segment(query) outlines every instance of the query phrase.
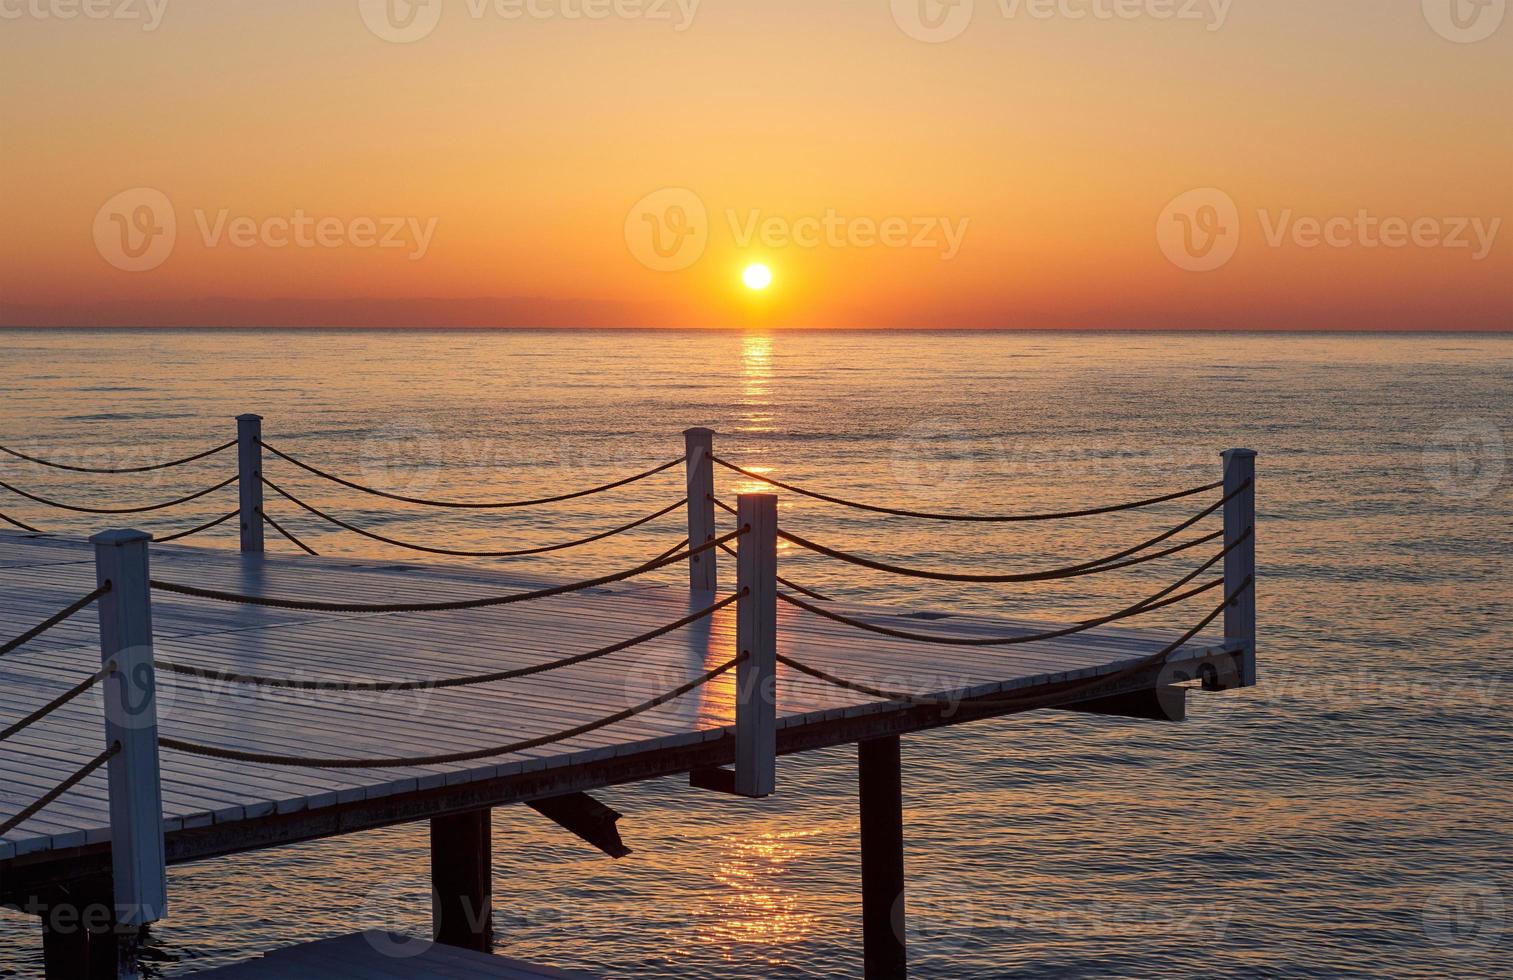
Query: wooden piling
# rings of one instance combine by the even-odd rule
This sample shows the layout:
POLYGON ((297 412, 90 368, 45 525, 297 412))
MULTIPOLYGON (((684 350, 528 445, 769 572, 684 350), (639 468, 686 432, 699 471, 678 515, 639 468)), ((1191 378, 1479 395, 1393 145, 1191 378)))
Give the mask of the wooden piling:
POLYGON ((136 939, 140 928, 167 915, 167 889, 149 578, 149 535, 140 531, 114 530, 91 537, 96 557, 97 584, 108 589, 98 601, 102 666, 116 667, 103 681, 106 747, 120 746, 108 764, 112 878, 114 898, 113 917, 118 927, 119 977, 136 977, 136 939))
POLYGON ((487 953, 493 949, 491 809, 480 809, 457 814, 432 818, 430 826, 433 911, 433 933, 435 941, 444 945, 487 953))
POLYGON ((1224 587, 1226 595, 1236 595, 1226 608, 1224 620, 1226 641, 1245 644, 1240 681, 1241 686, 1254 686, 1257 682, 1256 655, 1256 601, 1255 494, 1256 452, 1248 449, 1232 449, 1224 453, 1224 494, 1230 498, 1224 508, 1224 543, 1229 550, 1224 559, 1224 587), (1243 586, 1248 578, 1252 583, 1247 587, 1243 586))
POLYGON ((905 929, 905 875, 900 740, 897 736, 858 742, 860 819, 862 865, 863 939, 866 980, 901 980, 907 976, 905 929))
POLYGON ((245 553, 260 553, 264 552, 263 487, 261 475, 262 463, 262 417, 253 413, 237 417, 237 442, 240 535, 241 551, 245 553))
MULTIPOLYGON (((714 432, 707 428, 692 428, 685 431, 686 455, 688 532, 690 547, 697 547, 716 538, 713 468, 712 456, 714 432)), ((717 588, 717 552, 712 550, 691 557, 689 566, 690 588, 691 592, 713 594, 717 588)))
POLYGON ((743 658, 737 670, 736 721, 737 737, 735 790, 740 795, 755 798, 770 796, 775 790, 776 748, 776 654, 777 497, 773 494, 741 494, 738 505, 738 525, 749 530, 739 539, 738 562, 737 647, 743 658))

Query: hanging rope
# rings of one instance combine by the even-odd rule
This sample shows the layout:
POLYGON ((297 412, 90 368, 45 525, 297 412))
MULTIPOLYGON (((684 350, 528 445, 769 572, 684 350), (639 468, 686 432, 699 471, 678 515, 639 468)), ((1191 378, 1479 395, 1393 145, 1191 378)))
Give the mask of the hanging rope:
MULTIPOLYGON (((833 600, 821 594, 789 580, 781 576, 774 576, 777 583, 802 594, 820 601, 828 602, 833 600)), ((726 545, 722 545, 720 549, 732 558, 739 558, 738 552, 726 545)))
POLYGON ((16 638, 0 646, 0 657, 7 655, 88 607, 112 589, 108 580, 106 583, 16 638))
POLYGON ((266 443, 260 443, 262 447, 282 459, 314 475, 350 489, 391 500, 441 508, 489 510, 522 508, 574 500, 631 485, 683 464, 687 457, 682 457, 639 474, 601 486, 566 494, 538 499, 506 502, 454 502, 404 496, 383 491, 347 480, 308 464, 266 443))
POLYGON ((644 713, 679 698, 708 683, 736 667, 744 657, 737 657, 682 686, 643 703, 589 723, 549 735, 488 748, 455 753, 410 757, 354 759, 325 759, 246 752, 209 746, 162 737, 159 743, 165 748, 210 758, 259 764, 318 769, 371 769, 445 765, 513 754, 560 742, 602 729, 644 713))
POLYGON ((259 514, 264 523, 271 527, 278 533, 302 550, 308 555, 318 557, 317 553, 289 531, 284 528, 269 515, 260 509, 259 514))
POLYGON ((743 592, 728 597, 706 608, 674 622, 638 636, 592 651, 525 668, 437 680, 396 682, 302 681, 223 672, 157 660, 157 667, 168 672, 226 683, 244 684, 267 688, 330 692, 392 692, 451 689, 526 678, 604 658, 669 634, 707 618, 735 603, 747 593, 743 592))
POLYGON ((154 505, 130 508, 110 509, 92 508, 66 504, 35 495, 19 489, 0 480, 0 487, 20 496, 46 506, 76 513, 99 515, 119 515, 147 513, 164 510, 194 501, 229 486, 237 481, 237 476, 232 477, 216 485, 178 499, 154 505))
POLYGON ((650 515, 611 530, 567 543, 513 551, 473 551, 435 548, 402 541, 366 530, 334 517, 301 500, 267 479, 262 477, 262 482, 276 493, 315 516, 345 530, 376 541, 417 552, 454 557, 487 558, 513 558, 535 556, 568 550, 605 540, 641 527, 674 512, 687 504, 685 498, 650 515))
POLYGON ((187 538, 212 529, 238 516, 240 511, 234 511, 192 529, 166 536, 154 538, 154 543, 167 543, 187 538))
POLYGON ((100 682, 116 672, 117 664, 112 660, 100 671, 34 712, 0 732, 0 744, 89 691, 100 682))
POLYGON ((807 550, 854 565, 901 576, 940 581, 1000 584, 1052 581, 1098 574, 1149 562, 1194 547, 1219 536, 1222 532, 1161 552, 1126 561, 1120 561, 1168 540, 1211 515, 1249 487, 1248 482, 1224 499, 1173 528, 1135 546, 1111 555, 1068 567, 1043 572, 987 575, 937 572, 910 568, 872 560, 813 542, 802 536, 779 530, 778 537, 807 550))
MULTIPOLYGON (((1253 579, 1248 579, 1198 624, 1163 650, 1134 662, 1115 672, 1091 678, 1084 682, 1054 694, 984 699, 975 699, 970 703, 974 706, 1031 710, 1037 707, 1068 703, 1078 699, 1066 695, 1091 689, 1165 664, 1167 658, 1199 634, 1221 615, 1228 606, 1253 584, 1253 579)), ((850 680, 779 654, 776 658, 778 662, 794 670, 837 687, 871 697, 929 707, 943 707, 955 710, 962 706, 962 699, 920 696, 882 689, 850 680)))
POLYGON ((194 455, 164 463, 122 468, 98 468, 70 465, 28 455, 4 446, 0 446, 0 451, 14 457, 46 467, 80 473, 117 475, 143 473, 164 470, 184 465, 214 456, 236 445, 237 441, 233 440, 214 448, 194 455))
POLYGON ((364 614, 450 611, 494 607, 558 596, 617 583, 676 564, 735 539, 749 531, 749 526, 669 558, 650 562, 626 571, 598 578, 540 590, 504 596, 442 602, 375 605, 324 602, 243 595, 153 580, 149 583, 153 589, 181 595, 246 605, 323 612, 364 614))
POLYGON ((778 598, 788 604, 824 618, 857 629, 923 644, 980 647, 999 647, 1032 643, 1078 634, 1100 626, 1146 614, 1178 603, 1223 586, 1222 578, 1171 598, 1144 600, 1117 613, 1078 623, 1058 630, 1012 637, 976 638, 949 637, 911 632, 880 626, 814 606, 794 597, 780 592, 778 598))
POLYGON ((6 523, 28 532, 40 534, 46 533, 37 528, 10 517, 4 513, 0 513, 0 520, 6 523))
POLYGON ((710 457, 714 463, 752 479, 810 498, 855 509, 894 516, 933 520, 984 523, 1012 523, 1061 520, 1093 516, 1143 508, 1208 492, 1223 487, 1223 481, 1138 501, 1083 510, 1057 513, 987 516, 959 515, 924 512, 865 504, 809 490, 756 473, 717 457, 710 457))
POLYGON ((112 746, 65 780, 33 804, 0 825, 0 838, 21 825, 101 767, 122 750, 121 742, 114 742, 112 746))
POLYGON ((682 541, 669 550, 664 552, 652 561, 654 562, 660 562, 678 553, 690 544, 690 539, 685 537, 682 541))

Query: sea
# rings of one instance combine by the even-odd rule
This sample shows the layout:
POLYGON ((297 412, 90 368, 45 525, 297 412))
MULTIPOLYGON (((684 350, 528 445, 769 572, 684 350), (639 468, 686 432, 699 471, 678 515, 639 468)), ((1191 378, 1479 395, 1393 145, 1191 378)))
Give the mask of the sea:
MULTIPOLYGON (((1475 977, 1513 974, 1513 464, 1513 335, 1261 333, 175 330, 0 330, 0 445, 74 465, 119 466, 173 459, 232 439, 238 414, 262 414, 266 442, 345 478, 410 496, 464 500, 549 496, 605 483, 680 457, 687 427, 714 428, 717 454, 754 472, 846 499, 938 513, 1012 513, 1083 509, 1217 481, 1224 449, 1254 448, 1257 456, 1259 686, 1193 698, 1183 725, 1042 711, 907 737, 903 743, 910 959, 916 977, 1475 977)), ((603 791, 634 854, 612 861, 520 806, 494 814, 495 926, 504 954, 617 978, 856 978, 862 974, 855 747, 784 758, 776 796, 756 803, 691 789, 676 778, 603 791)), ((424 933, 429 923, 427 827, 414 824, 171 869, 171 916, 151 929, 148 975, 173 979, 296 943, 376 927, 424 933)), ((885 516, 782 493, 782 525, 852 552, 921 568, 1019 571, 1111 553, 1192 513, 1192 501, 1050 524, 971 524, 885 516)), ((393 539, 458 550, 508 550, 592 535, 676 502, 683 488, 677 469, 610 493, 514 512, 437 511, 356 493, 270 458, 275 481, 330 514, 393 539)), ((900 578, 783 548, 782 573, 822 593, 923 612, 959 610, 1066 622, 1112 611, 1183 573, 1187 555, 1109 575, 1030 585, 953 584, 900 578)), ((224 479, 227 454, 158 474, 87 477, 3 457, 0 479, 49 499, 104 507, 179 497, 224 479)), ((500 563, 573 579, 632 566, 675 546, 687 531, 680 513, 577 550, 500 563)), ((85 535, 127 520, 164 536, 234 509, 231 489, 133 520, 61 512, 0 490, 0 513, 54 533, 85 535)), ((272 497, 269 514, 322 555, 447 562, 353 535, 272 497)), ((32 918, 0 911, 0 978, 41 976, 40 929, 32 918)), ((1150 624, 1185 630, 1204 610, 1177 605, 1150 624)), ((721 469, 720 495, 762 489, 758 481, 721 469)), ((236 547, 229 523, 190 540, 207 548, 236 547)))

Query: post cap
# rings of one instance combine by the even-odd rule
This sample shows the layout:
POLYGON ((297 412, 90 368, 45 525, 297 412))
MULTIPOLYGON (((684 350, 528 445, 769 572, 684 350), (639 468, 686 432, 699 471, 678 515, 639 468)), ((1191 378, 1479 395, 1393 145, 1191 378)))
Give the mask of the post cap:
POLYGON ((264 419, 261 415, 249 413, 247 414, 239 415, 236 420, 239 422, 256 421, 261 421, 264 419))
POLYGON ((696 427, 685 430, 684 435, 688 437, 711 437, 717 434, 715 430, 705 427, 696 427))
POLYGON ((1225 450, 1221 456, 1227 457, 1255 458, 1258 454, 1256 450, 1240 448, 1225 450))
POLYGON ((141 542, 149 542, 153 539, 151 533, 133 529, 115 529, 98 533, 90 537, 90 542, 97 546, 121 546, 141 542))

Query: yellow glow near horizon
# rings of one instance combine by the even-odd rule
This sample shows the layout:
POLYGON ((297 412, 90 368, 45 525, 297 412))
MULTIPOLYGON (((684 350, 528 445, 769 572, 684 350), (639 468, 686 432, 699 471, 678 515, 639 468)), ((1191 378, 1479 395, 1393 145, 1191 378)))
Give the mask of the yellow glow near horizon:
POLYGON ((743 281, 748 288, 755 291, 763 291, 770 287, 773 281, 773 274, 770 268, 765 264, 757 263, 747 267, 743 274, 743 281))

